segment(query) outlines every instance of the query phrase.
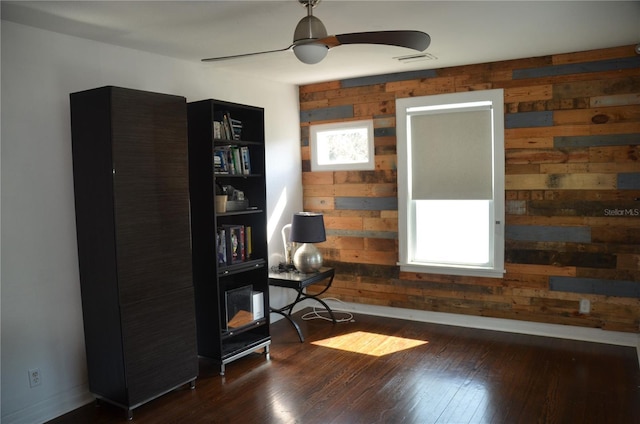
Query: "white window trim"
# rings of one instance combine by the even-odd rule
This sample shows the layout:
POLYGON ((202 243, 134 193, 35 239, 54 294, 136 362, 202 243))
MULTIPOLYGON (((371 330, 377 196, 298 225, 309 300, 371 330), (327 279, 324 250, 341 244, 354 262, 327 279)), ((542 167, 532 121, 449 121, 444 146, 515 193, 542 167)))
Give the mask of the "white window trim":
POLYGON ((504 228, 505 224, 504 185, 504 91, 500 89, 457 93, 400 99, 396 100, 396 123, 398 170, 398 196, 399 262, 400 270, 406 272, 431 273, 437 274, 502 278, 504 274, 504 228), (493 266, 489 267, 465 266, 459 265, 415 263, 408 260, 411 237, 410 228, 415 228, 415 215, 412 211, 411 199, 408 189, 408 184, 411 167, 407 143, 408 115, 419 110, 424 110, 441 105, 462 104, 491 100, 493 112, 493 172, 494 176, 493 189, 494 232, 493 237, 493 266))
POLYGON ((347 121, 335 123, 318 124, 310 126, 310 141, 311 171, 334 171, 357 170, 375 170, 375 164, 374 135, 373 124, 373 120, 369 120, 347 121), (355 129, 358 128, 363 128, 367 130, 368 153, 368 162, 336 164, 318 164, 318 147, 317 134, 320 132, 331 131, 343 129, 355 129))

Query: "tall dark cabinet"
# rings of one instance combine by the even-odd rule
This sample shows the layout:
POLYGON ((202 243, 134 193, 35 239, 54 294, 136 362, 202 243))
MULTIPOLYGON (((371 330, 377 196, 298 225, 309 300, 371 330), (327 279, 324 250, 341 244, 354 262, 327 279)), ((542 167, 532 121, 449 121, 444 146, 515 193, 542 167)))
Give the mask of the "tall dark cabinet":
POLYGON ((198 371, 189 218, 186 100, 182 97, 113 87, 104 87, 71 94, 72 146, 79 265, 90 391, 98 398, 125 408, 130 418, 135 407, 189 382, 194 386, 198 371))
POLYGON ((262 108, 215 100, 204 100, 188 104, 190 184, 193 263, 199 355, 213 360, 220 364, 220 373, 224 374, 226 364, 261 349, 268 359, 270 342, 268 288, 264 121, 264 112, 262 108), (226 210, 216 209, 214 197, 226 190, 227 201, 226 210))

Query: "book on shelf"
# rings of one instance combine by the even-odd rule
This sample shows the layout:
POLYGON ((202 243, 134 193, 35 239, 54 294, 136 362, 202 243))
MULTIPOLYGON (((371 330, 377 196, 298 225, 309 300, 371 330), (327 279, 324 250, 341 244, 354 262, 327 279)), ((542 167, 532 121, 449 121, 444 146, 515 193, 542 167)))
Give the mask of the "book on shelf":
POLYGON ((246 260, 251 259, 252 253, 252 227, 250 226, 245 226, 245 256, 246 260))
POLYGON ((222 122, 218 121, 213 121, 213 126, 214 138, 218 139, 222 139, 222 130, 223 126, 222 122))
POLYGON ((227 260, 227 265, 239 263, 245 261, 245 243, 244 226, 240 225, 224 225, 226 246, 227 260))
POLYGON ((223 146, 219 147, 214 147, 214 172, 220 174, 234 174, 237 172, 235 170, 231 152, 231 146, 223 146))
POLYGON ((232 118, 230 112, 226 111, 225 114, 229 128, 228 138, 231 140, 240 140, 242 131, 242 123, 240 120, 232 118))
POLYGON ((242 172, 245 175, 250 175, 251 173, 251 166, 249 150, 247 146, 242 146, 240 149, 242 172))
POLYGON ((242 134, 243 124, 241 120, 232 118, 230 112, 226 111, 218 114, 217 119, 213 121, 214 128, 214 138, 238 141, 242 139, 242 134))
POLYGON ((223 114, 223 133, 224 137, 223 138, 228 140, 232 140, 231 125, 227 114, 223 114))
POLYGON ((214 172, 220 174, 229 174, 229 169, 227 161, 228 161, 227 156, 224 151, 217 149, 214 152, 214 172))
POLYGON ((231 118, 230 114, 229 116, 229 120, 231 128, 231 132, 234 140, 241 140, 242 138, 242 121, 235 119, 231 118))
POLYGON ((242 167, 242 165, 240 153, 240 148, 237 146, 232 146, 231 148, 232 158, 234 170, 233 174, 243 174, 242 167))
POLYGON ((241 138, 241 134, 242 126, 241 122, 232 118, 231 117, 229 113, 228 115, 227 113, 230 130, 230 134, 229 135, 231 140, 240 140, 241 138))
POLYGON ((216 239, 217 243, 216 246, 217 252, 216 250, 217 261, 219 265, 227 265, 227 259, 226 238, 226 234, 225 229, 221 228, 217 230, 216 239))
POLYGON ((217 243, 217 256, 218 264, 224 266, 239 263, 251 259, 252 253, 252 230, 250 226, 236 225, 224 225, 217 229, 216 239, 217 243))
POLYGON ((218 146, 214 148, 214 172, 218 174, 245 175, 251 174, 251 165, 249 149, 245 146, 230 146, 218 146))

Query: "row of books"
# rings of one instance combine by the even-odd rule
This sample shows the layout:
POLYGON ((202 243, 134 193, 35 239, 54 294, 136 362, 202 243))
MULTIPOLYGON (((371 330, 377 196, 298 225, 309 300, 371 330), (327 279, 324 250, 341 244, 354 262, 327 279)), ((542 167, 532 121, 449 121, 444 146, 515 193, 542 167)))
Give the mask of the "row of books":
POLYGON ((221 114, 221 120, 214 120, 213 125, 214 134, 214 138, 218 139, 235 140, 241 140, 242 132, 242 121, 231 118, 230 112, 225 112, 221 114))
POLYGON ((251 174, 251 165, 249 149, 247 146, 223 146, 214 148, 214 172, 218 174, 247 175, 251 174))
POLYGON ((252 251, 252 230, 250 226, 236 225, 224 225, 218 228, 216 240, 217 242, 217 260, 219 265, 227 266, 242 262, 251 259, 252 251))

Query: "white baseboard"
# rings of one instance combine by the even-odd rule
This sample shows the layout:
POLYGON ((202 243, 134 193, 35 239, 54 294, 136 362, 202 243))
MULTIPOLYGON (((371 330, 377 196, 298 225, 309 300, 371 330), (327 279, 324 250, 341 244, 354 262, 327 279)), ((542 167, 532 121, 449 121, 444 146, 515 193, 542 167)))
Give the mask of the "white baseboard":
POLYGON ((51 397, 21 410, 12 413, 7 415, 3 415, 1 420, 3 424, 28 424, 43 423, 65 414, 73 410, 88 404, 96 399, 91 395, 87 384, 83 384, 66 391, 58 393, 51 397))
MULTIPOLYGON (((447 325, 532 335, 625 346, 635 347, 638 355, 638 362, 640 367, 640 334, 610 331, 599 329, 555 324, 551 324, 467 315, 427 311, 344 302, 327 299, 323 300, 334 310, 356 313, 447 325)), ((296 306, 296 310, 311 306, 320 306, 316 302, 308 301, 296 306)))

